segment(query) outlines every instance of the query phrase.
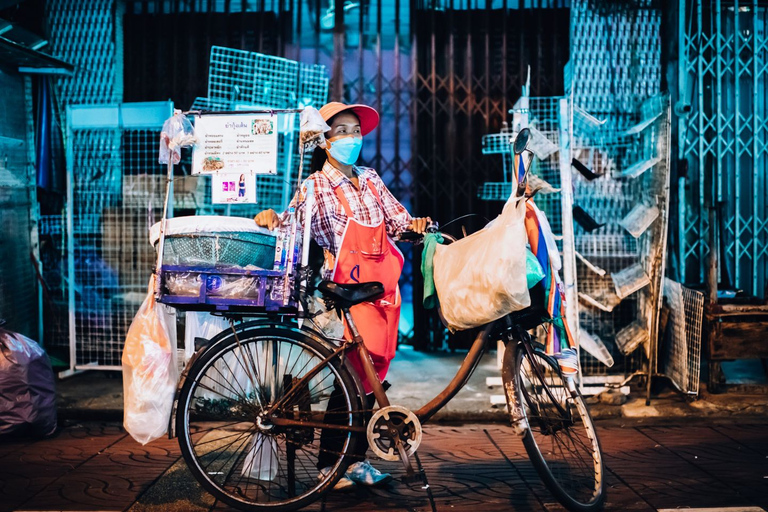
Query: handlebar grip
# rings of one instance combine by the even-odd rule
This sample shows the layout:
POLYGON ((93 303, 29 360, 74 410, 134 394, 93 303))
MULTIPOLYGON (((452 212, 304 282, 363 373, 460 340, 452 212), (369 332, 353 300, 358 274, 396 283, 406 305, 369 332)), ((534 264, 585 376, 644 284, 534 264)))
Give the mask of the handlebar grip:
POLYGON ((403 231, 398 237, 399 240, 408 242, 413 241, 417 241, 423 238, 423 235, 412 231, 403 231))

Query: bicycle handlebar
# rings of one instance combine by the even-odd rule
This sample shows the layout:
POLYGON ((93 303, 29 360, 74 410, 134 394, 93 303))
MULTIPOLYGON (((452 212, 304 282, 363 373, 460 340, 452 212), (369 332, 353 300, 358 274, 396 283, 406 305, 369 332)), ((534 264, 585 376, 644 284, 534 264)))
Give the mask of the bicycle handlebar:
MULTIPOLYGON (((417 243, 421 241, 424 237, 424 233, 417 233, 413 231, 407 230, 399 234, 396 238, 396 241, 417 243)), ((439 224, 433 221, 427 226, 426 233, 437 233, 439 230, 439 224)))

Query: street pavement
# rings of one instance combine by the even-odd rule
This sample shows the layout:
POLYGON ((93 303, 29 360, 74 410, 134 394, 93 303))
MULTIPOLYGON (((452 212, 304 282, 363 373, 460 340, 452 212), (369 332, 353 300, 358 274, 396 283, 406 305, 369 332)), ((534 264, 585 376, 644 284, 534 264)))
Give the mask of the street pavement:
MULTIPOLYGON (((202 490, 185 467, 176 440, 160 439, 142 447, 126 434, 119 422, 90 422, 63 420, 58 433, 49 439, 0 438, 0 511, 171 511, 188 512, 230 510, 202 490)), ((605 420, 597 423, 607 467, 608 500, 605 510, 626 511, 649 511, 682 508, 768 510, 768 418, 744 420, 682 419, 676 423, 650 424, 644 420, 605 420)), ((537 477, 518 438, 502 423, 453 425, 439 424, 425 426, 424 440, 418 452, 434 503, 434 510, 483 512, 506 511, 563 511, 537 477)), ((388 488, 373 490, 360 488, 348 493, 330 493, 324 503, 315 503, 305 510, 352 511, 433 511, 424 483, 405 483, 399 480, 404 473, 399 463, 377 462, 376 466, 393 473, 396 478, 388 488)))

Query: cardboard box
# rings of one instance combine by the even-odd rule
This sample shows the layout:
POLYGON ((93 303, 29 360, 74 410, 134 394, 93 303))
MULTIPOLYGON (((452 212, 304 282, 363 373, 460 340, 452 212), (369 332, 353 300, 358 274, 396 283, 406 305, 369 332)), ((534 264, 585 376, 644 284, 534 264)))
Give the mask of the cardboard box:
POLYGON ((102 240, 102 256, 106 264, 115 270, 118 274, 119 281, 121 286, 132 285, 142 282, 146 283, 154 267, 156 260, 155 250, 149 243, 149 228, 162 217, 162 209, 156 208, 150 210, 146 208, 132 207, 108 208, 103 211, 101 228, 102 240))

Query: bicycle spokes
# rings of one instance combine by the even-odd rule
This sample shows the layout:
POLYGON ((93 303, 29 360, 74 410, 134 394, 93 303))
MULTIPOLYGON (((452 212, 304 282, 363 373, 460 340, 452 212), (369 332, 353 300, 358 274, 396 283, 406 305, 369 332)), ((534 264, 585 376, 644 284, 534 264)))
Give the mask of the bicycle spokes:
POLYGON ((567 508, 574 510, 592 510, 600 507, 604 499, 603 488, 603 465, 595 429, 582 398, 575 389, 563 376, 557 363, 551 358, 539 352, 519 347, 516 356, 519 387, 519 399, 530 425, 530 430, 523 440, 527 450, 542 479, 567 508))
POLYGON ((338 360, 329 358, 330 352, 309 342, 298 334, 295 339, 276 336, 244 336, 205 355, 190 373, 179 403, 182 424, 177 427, 183 454, 193 472, 209 491, 232 506, 275 506, 293 508, 312 500, 314 495, 324 490, 343 474, 346 453, 353 448, 357 431, 363 432, 354 382, 338 360))

